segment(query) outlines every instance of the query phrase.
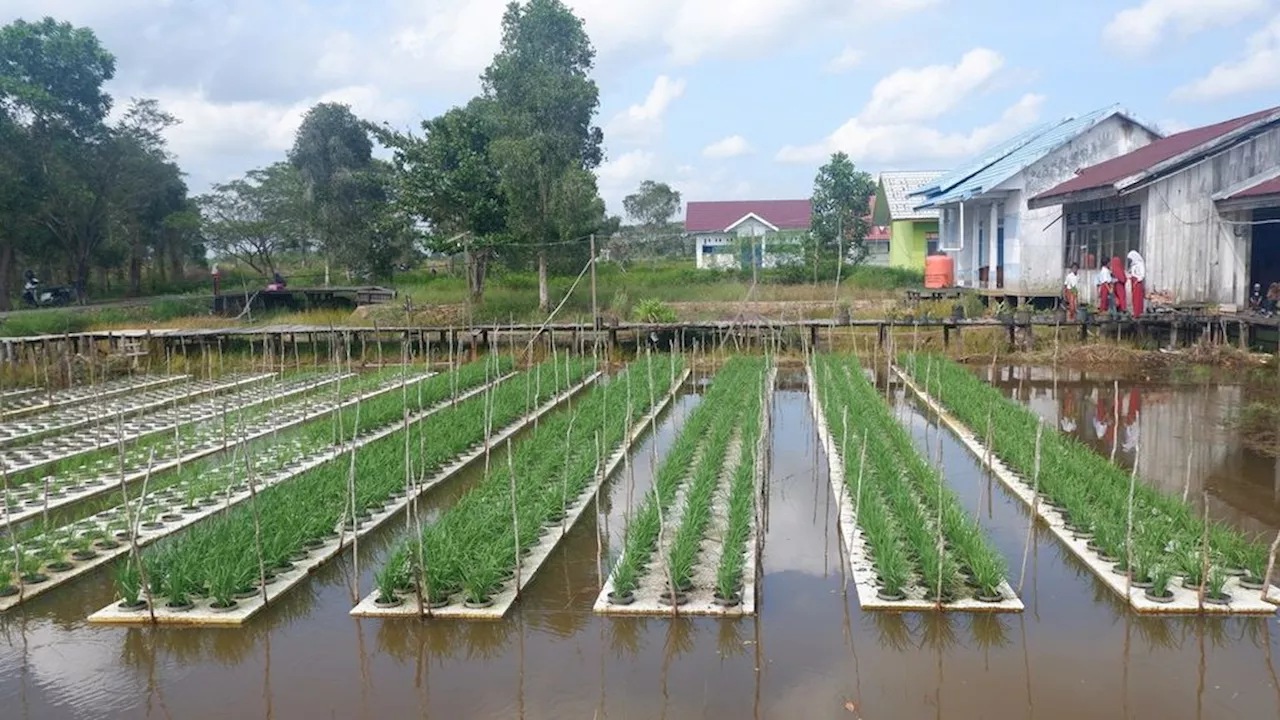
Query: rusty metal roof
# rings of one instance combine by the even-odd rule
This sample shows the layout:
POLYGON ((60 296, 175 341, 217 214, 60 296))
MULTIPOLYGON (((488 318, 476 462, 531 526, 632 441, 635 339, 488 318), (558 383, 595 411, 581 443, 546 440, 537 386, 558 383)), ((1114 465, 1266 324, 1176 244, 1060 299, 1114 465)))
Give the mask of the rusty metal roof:
POLYGON ((1182 155, 1277 112, 1280 108, 1272 108, 1218 123, 1177 133, 1155 141, 1129 153, 1078 171, 1077 176, 1032 198, 1032 203, 1043 203, 1069 194, 1107 188, 1182 155))

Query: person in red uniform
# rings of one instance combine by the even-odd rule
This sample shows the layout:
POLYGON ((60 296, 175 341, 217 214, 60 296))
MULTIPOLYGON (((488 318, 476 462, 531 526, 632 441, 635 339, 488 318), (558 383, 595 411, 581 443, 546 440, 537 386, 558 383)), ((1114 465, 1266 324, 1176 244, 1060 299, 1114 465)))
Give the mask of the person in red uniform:
POLYGON ((1143 314, 1145 306, 1145 265, 1142 256, 1134 249, 1128 253, 1127 258, 1129 262, 1128 274, 1131 298, 1131 306, 1132 314, 1136 317, 1143 314))
POLYGON ((1115 309, 1121 313, 1126 312, 1128 304, 1126 294, 1126 275, 1123 260, 1117 256, 1113 256, 1110 263, 1110 269, 1113 281, 1113 294, 1115 301, 1115 309))

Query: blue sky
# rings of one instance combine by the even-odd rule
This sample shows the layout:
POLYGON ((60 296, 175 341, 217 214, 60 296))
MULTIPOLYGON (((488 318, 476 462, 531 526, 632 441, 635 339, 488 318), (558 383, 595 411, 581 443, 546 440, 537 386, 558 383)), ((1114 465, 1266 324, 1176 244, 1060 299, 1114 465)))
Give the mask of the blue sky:
MULTIPOLYGON (((946 169, 1030 124, 1118 103, 1168 132, 1217 121, 1280 103, 1280 0, 1096 0, 1012 2, 969 0, 571 0, 598 49, 597 71, 608 161, 599 171, 601 190, 613 211, 620 211, 620 198, 646 178, 669 182, 689 200, 806 197, 818 165, 834 150, 847 150, 862 169, 946 169)), ((361 115, 407 128, 469 98, 478 88, 477 76, 497 48, 502 0, 185 0, 6 0, 0 23, 47 14, 93 28, 119 61, 111 88, 122 103, 131 96, 156 97, 184 123, 170 132, 170 142, 196 191, 282 157, 307 106, 322 100, 348 101, 361 115)))

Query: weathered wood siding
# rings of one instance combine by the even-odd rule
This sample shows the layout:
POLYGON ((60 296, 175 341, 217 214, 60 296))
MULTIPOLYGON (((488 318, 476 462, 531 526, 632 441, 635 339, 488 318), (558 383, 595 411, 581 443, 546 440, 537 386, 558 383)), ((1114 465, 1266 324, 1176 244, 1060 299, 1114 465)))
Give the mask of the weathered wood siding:
POLYGON ((1147 129, 1121 116, 1112 116, 1026 168, 996 189, 1015 193, 1004 204, 1005 251, 1004 276, 1006 289, 1023 295, 1054 294, 1059 292, 1064 275, 1065 237, 1061 207, 1030 209, 1025 205, 1028 199, 1076 176, 1079 170, 1127 153, 1146 145, 1158 138, 1147 129))
POLYGON ((1234 225, 1227 221, 1249 221, 1250 213, 1220 213, 1213 202, 1212 195, 1280 165, 1280 129, 1273 129, 1189 168, 1152 184, 1147 190, 1143 204, 1143 252, 1148 274, 1148 290, 1170 294, 1176 302, 1247 303, 1252 228, 1247 225, 1234 225))

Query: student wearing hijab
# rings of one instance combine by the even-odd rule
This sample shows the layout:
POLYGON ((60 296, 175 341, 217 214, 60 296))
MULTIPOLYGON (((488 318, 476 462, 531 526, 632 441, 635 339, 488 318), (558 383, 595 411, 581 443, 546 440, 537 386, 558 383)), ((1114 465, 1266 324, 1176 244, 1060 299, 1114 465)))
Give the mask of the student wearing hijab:
POLYGON ((1127 255, 1129 284, 1131 296, 1131 306, 1132 314, 1136 317, 1143 314, 1145 305, 1145 264, 1140 254, 1135 250, 1131 250, 1127 255))
POLYGON ((1125 313, 1127 309, 1126 272, 1125 274, 1124 261, 1118 256, 1113 256, 1110 263, 1110 272, 1112 277, 1113 287, 1113 292, 1116 310, 1121 313, 1125 313))

